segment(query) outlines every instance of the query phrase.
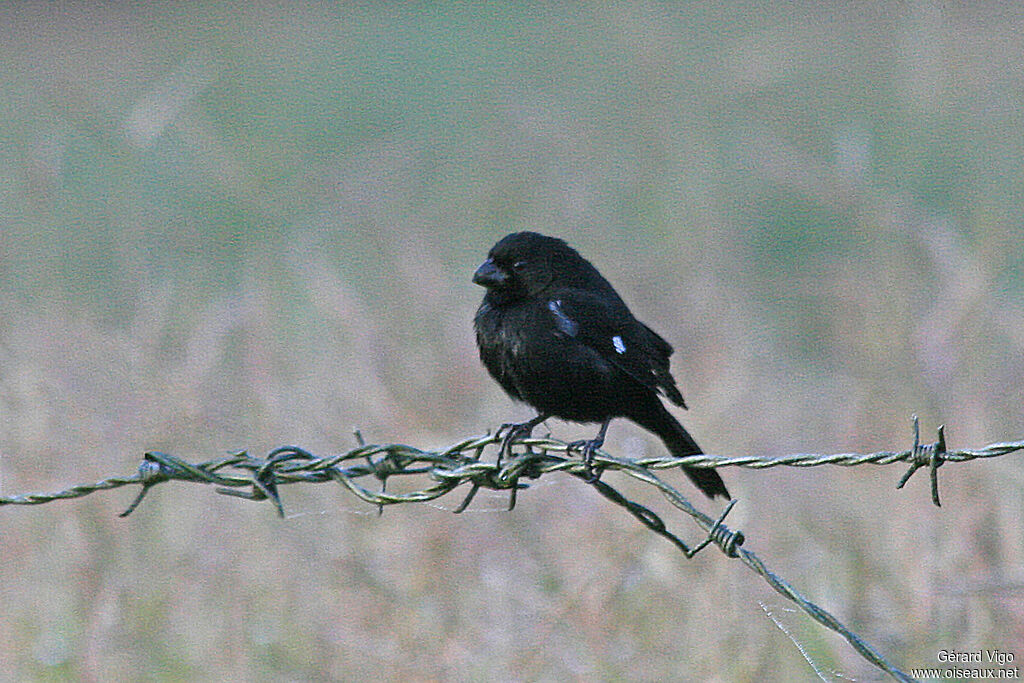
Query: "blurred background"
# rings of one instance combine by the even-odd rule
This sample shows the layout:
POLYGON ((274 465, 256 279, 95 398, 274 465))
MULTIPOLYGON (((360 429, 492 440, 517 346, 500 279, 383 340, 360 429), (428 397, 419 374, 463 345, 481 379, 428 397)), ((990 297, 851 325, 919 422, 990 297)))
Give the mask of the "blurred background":
MULTIPOLYGON (((731 455, 907 449, 915 413, 928 441, 943 422, 952 448, 1023 438, 1024 324, 1024 11, 1017 3, 676 3, 472 4, 7 4, 0 16, 0 494, 11 495, 133 473, 146 449, 199 461, 244 448, 257 455, 290 443, 324 455, 352 448, 354 426, 371 442, 441 447, 531 413, 509 401, 478 363, 470 321, 483 292, 469 278, 489 247, 507 232, 530 229, 565 237, 604 272, 638 315, 677 347, 672 366, 691 409, 679 415, 709 453, 731 455)), ((814 667, 861 681, 882 678, 843 641, 796 613, 745 567, 710 549, 690 561, 574 478, 555 475, 534 483, 510 514, 504 495, 482 493, 462 516, 450 514, 462 497, 375 511, 335 485, 285 488, 286 515, 191 484, 159 486, 131 518, 117 518, 136 490, 0 511, 0 680, 563 680, 814 681, 814 667)), ((722 471, 738 504, 729 519, 767 564, 904 668, 937 665, 938 650, 1003 649, 1024 660, 1024 468, 1019 455, 941 469, 942 509, 931 506, 925 471, 896 492, 903 466, 722 471)), ((662 451, 657 441, 624 421, 612 424, 607 450, 632 457, 662 451)), ((698 530, 649 491, 612 479, 694 541, 698 530)), ((719 511, 674 471, 665 476, 707 512, 719 511)), ((550 421, 555 437, 592 436, 595 428, 550 421)))

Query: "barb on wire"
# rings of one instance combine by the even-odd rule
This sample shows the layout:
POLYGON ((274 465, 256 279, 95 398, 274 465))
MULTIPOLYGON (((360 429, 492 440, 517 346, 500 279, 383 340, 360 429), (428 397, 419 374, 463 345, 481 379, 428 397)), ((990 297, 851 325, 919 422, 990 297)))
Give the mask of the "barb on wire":
POLYGON ((944 429, 944 425, 938 426, 938 441, 934 444, 921 445, 919 435, 919 421, 916 414, 913 419, 914 440, 912 450, 911 464, 909 468, 897 484, 897 489, 902 489, 913 474, 921 467, 927 465, 929 466, 932 501, 935 506, 941 507, 938 490, 938 478, 937 474, 938 468, 942 465, 946 455, 946 449, 944 429))
POLYGON ((571 444, 551 438, 524 437, 507 441, 498 433, 464 439, 442 450, 424 450, 401 444, 367 444, 356 430, 357 447, 343 454, 319 457, 297 446, 281 446, 262 459, 243 451, 195 464, 161 452, 148 452, 134 475, 106 479, 52 493, 37 493, 0 497, 0 505, 32 505, 85 496, 94 492, 129 485, 141 485, 140 491, 121 516, 132 514, 153 486, 174 480, 216 485, 216 492, 253 500, 271 500, 281 516, 285 514, 278 489, 285 484, 335 482, 380 510, 386 505, 429 501, 442 497, 465 483, 469 491, 453 512, 463 512, 481 488, 510 491, 509 510, 515 505, 517 492, 529 486, 523 479, 536 479, 550 472, 563 471, 591 485, 605 498, 625 509, 646 527, 670 541, 688 558, 714 543, 726 556, 738 559, 815 620, 844 637, 864 658, 899 681, 913 681, 825 610, 815 605, 779 576, 770 571, 754 553, 745 547, 743 533, 724 524, 733 502, 715 519, 696 509, 680 492, 657 476, 657 470, 686 466, 705 467, 739 466, 756 469, 783 465, 801 467, 829 464, 845 466, 907 462, 910 466, 897 485, 900 489, 919 468, 929 466, 933 503, 939 505, 937 470, 943 463, 1001 456, 1024 449, 1024 441, 997 443, 975 450, 947 450, 943 426, 934 444, 920 444, 918 420, 914 418, 914 445, 908 450, 858 454, 798 454, 772 458, 757 456, 724 457, 704 454, 677 458, 669 455, 633 460, 619 458, 597 449, 592 466, 573 456, 571 444), (668 529, 662 519, 648 507, 631 500, 601 478, 593 478, 592 470, 624 474, 655 487, 672 505, 689 515, 706 534, 693 548, 668 529), (421 490, 405 493, 389 493, 387 479, 396 476, 421 476, 432 482, 421 490), (484 450, 496 445, 505 457, 495 462, 483 461, 484 450), (368 477, 381 483, 376 491, 360 483, 368 477))

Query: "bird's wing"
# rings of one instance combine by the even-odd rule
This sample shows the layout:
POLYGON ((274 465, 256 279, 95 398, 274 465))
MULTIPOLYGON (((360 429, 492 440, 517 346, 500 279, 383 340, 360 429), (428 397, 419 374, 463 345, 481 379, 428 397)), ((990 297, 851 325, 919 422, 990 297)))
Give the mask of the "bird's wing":
POLYGON ((644 324, 635 319, 620 299, 613 300, 579 289, 565 289, 548 300, 547 307, 560 334, 577 339, 581 343, 596 351, 608 362, 641 384, 664 395, 675 404, 685 407, 683 399, 669 370, 669 357, 673 350, 670 344, 644 324))

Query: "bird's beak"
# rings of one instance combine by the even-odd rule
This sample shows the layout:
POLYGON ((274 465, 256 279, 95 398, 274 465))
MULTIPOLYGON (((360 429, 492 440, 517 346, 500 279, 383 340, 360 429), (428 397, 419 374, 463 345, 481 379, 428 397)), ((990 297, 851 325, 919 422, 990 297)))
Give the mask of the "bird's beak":
POLYGON ((505 284, 508 279, 508 275, 494 263, 492 259, 489 258, 483 262, 475 272, 472 279, 473 283, 489 288, 496 287, 500 287, 505 284))

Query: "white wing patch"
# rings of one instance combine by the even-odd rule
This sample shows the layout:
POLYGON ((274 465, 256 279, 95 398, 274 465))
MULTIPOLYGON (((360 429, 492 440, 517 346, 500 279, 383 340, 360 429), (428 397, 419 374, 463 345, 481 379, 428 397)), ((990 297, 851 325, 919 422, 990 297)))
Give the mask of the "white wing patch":
POLYGON ((620 335, 614 335, 612 339, 613 346, 618 354, 624 354, 626 350, 626 346, 623 340, 620 335))

